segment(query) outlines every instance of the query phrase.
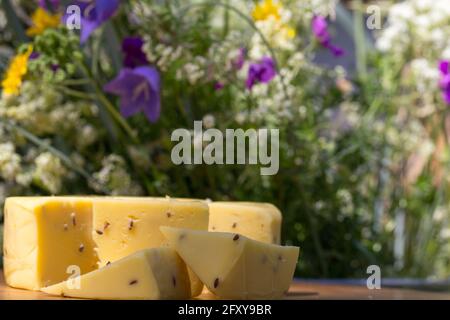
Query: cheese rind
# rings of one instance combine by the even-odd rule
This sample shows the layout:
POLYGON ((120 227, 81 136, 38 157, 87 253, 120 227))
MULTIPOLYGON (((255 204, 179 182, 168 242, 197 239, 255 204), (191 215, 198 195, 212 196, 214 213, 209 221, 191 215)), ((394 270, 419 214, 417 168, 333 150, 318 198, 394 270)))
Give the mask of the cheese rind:
POLYGON ((42 291, 49 294, 79 298, 100 299, 144 299, 148 300, 165 299, 187 299, 191 297, 190 282, 186 266, 175 251, 169 248, 154 248, 140 251, 110 264, 102 268, 83 275, 76 279, 71 279, 49 287, 42 288, 42 291))
MULTIPOLYGON (((100 198, 95 201, 93 207, 93 238, 97 246, 100 267, 109 262, 113 262, 140 250, 168 245, 167 241, 160 231, 160 226, 167 226, 180 227, 199 230, 208 230, 209 210, 208 206, 204 201, 167 198, 135 198, 131 201, 126 198, 100 198)), ((191 279, 192 295, 197 297, 201 292, 204 286, 193 273, 189 272, 191 279)))
POLYGON ((209 231, 218 232, 229 232, 241 234, 251 239, 267 243, 280 244, 280 238, 282 217, 281 213, 274 205, 266 203, 246 202, 211 202, 209 205, 210 212, 209 227, 209 231))
POLYGON ((289 289, 298 259, 299 247, 280 246, 252 240, 241 235, 231 233, 211 232, 165 227, 161 227, 162 232, 170 242, 171 247, 175 249, 186 263, 207 287, 211 292, 224 299, 278 299, 289 289))
POLYGON ((4 269, 5 279, 8 285, 18 288, 33 290, 59 282, 67 278, 67 268, 72 265, 76 265, 82 274, 96 269, 97 260, 92 239, 92 205, 90 201, 79 197, 47 197, 19 198, 8 198, 5 203, 4 232, 4 269))

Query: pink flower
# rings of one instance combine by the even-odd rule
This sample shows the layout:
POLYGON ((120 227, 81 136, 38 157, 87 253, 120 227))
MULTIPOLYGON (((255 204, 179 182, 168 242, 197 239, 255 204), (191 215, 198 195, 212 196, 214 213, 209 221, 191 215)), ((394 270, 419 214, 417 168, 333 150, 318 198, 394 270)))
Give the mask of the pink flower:
POLYGON ((328 23, 324 17, 316 15, 312 21, 312 31, 316 38, 322 46, 328 49, 337 57, 342 56, 345 52, 341 47, 335 46, 331 44, 331 36, 328 30, 328 23))
POLYGON ((448 60, 442 60, 441 62, 440 60, 439 68, 441 73, 441 77, 439 83, 442 92, 443 98, 446 103, 450 105, 450 61, 448 60))

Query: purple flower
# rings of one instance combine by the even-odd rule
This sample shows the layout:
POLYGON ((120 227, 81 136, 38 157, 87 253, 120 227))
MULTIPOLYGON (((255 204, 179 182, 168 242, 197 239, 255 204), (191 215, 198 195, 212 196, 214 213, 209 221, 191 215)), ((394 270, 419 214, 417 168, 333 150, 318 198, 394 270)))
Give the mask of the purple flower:
POLYGON ((122 50, 124 54, 124 66, 129 68, 133 68, 144 65, 148 65, 149 63, 145 54, 142 49, 144 42, 141 37, 128 37, 123 40, 122 45, 122 50))
POLYGON ((441 71, 441 76, 439 84, 442 91, 444 101, 448 104, 450 105, 450 61, 448 60, 442 60, 439 65, 440 73, 441 71))
POLYGON ((121 114, 125 117, 129 117, 142 110, 150 122, 155 122, 159 119, 161 107, 160 91, 161 85, 160 74, 156 68, 148 66, 142 66, 134 69, 126 68, 122 69, 118 76, 104 87, 104 91, 120 96, 121 102, 121 114))
POLYGON ((40 54, 38 52, 34 51, 30 54, 29 59, 30 60, 34 60, 39 58, 40 56, 40 54))
POLYGON ((251 90, 255 84, 260 83, 268 83, 275 77, 277 73, 276 68, 274 61, 271 57, 265 57, 258 63, 254 63, 250 65, 247 78, 246 85, 247 89, 251 90))
POLYGON ((38 6, 46 10, 47 11, 56 11, 59 7, 60 4, 60 0, 38 0, 38 6))
MULTIPOLYGON (((77 5, 81 10, 81 43, 86 42, 90 35, 97 29, 105 22, 115 14, 120 4, 120 0, 79 0, 71 3, 71 5, 77 5)), ((67 14, 63 17, 63 21, 65 24, 69 17, 67 14)))
POLYGON ((328 49, 337 57, 342 55, 346 52, 342 48, 335 46, 331 44, 331 36, 328 30, 328 23, 324 17, 316 15, 312 20, 312 31, 316 38, 322 46, 328 49))
POLYGON ((214 84, 214 90, 219 91, 221 91, 225 86, 226 85, 222 82, 218 81, 214 84))

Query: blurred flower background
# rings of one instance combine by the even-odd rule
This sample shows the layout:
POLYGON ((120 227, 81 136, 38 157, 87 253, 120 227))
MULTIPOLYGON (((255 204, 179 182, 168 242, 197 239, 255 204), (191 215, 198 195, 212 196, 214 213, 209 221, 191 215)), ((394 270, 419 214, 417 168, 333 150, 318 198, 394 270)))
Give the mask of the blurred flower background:
POLYGON ((237 0, 45 1, 2 0, 0 10, 0 70, 2 90, 0 102, 0 202, 12 195, 94 194, 170 196, 272 202, 283 211, 283 243, 298 245, 303 249, 296 275, 302 277, 365 277, 367 265, 378 264, 384 276, 442 279, 450 277, 449 149, 450 129, 450 6, 447 0, 364 1, 296 0, 237 0), (194 120, 203 120, 204 128, 275 128, 280 130, 280 170, 276 176, 261 176, 258 166, 226 165, 175 166, 171 161, 171 132, 178 128, 193 129, 194 120), (70 4, 80 4, 82 31, 68 30, 71 20, 65 9, 70 4), (380 26, 369 33, 366 22, 374 5, 380 15, 380 26))

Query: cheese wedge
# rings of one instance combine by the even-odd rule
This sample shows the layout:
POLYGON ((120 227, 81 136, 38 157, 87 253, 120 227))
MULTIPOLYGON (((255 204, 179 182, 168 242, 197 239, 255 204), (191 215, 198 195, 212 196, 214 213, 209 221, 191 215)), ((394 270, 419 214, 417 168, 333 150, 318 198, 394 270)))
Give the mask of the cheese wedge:
MULTIPOLYGON (((168 245, 167 241, 160 231, 160 226, 167 226, 180 227, 199 230, 208 230, 209 208, 205 201, 176 199, 167 197, 165 198, 132 198, 133 202, 128 198, 97 198, 93 205, 93 238, 96 244, 100 267, 143 249, 164 246, 168 245)), ((204 286, 194 274, 190 272, 192 295, 197 297, 201 292, 204 286)))
POLYGON ((238 234, 202 231, 165 227, 161 227, 161 231, 169 241, 172 248, 174 248, 185 262, 207 287, 211 292, 224 299, 274 299, 281 298, 290 287, 298 258, 299 252, 299 247, 281 246, 255 241, 238 234))
POLYGON ((82 274, 96 269, 98 260, 94 250, 94 244, 92 238, 92 201, 79 197, 19 197, 6 199, 4 214, 4 273, 7 284, 13 287, 34 290, 59 282, 67 278, 69 266, 76 266, 82 274))
POLYGON ((238 202, 211 202, 209 205, 210 212, 209 227, 209 231, 228 232, 237 233, 245 236, 251 239, 263 242, 276 244, 280 244, 280 237, 282 217, 280 212, 274 205, 266 203, 238 202))
POLYGON ((102 268, 72 279, 67 280, 58 284, 40 289, 44 292, 53 295, 81 298, 96 299, 121 299, 125 300, 132 299, 150 300, 163 299, 188 299, 191 295, 190 284, 186 266, 174 250, 167 248, 154 248, 137 252, 102 268))

